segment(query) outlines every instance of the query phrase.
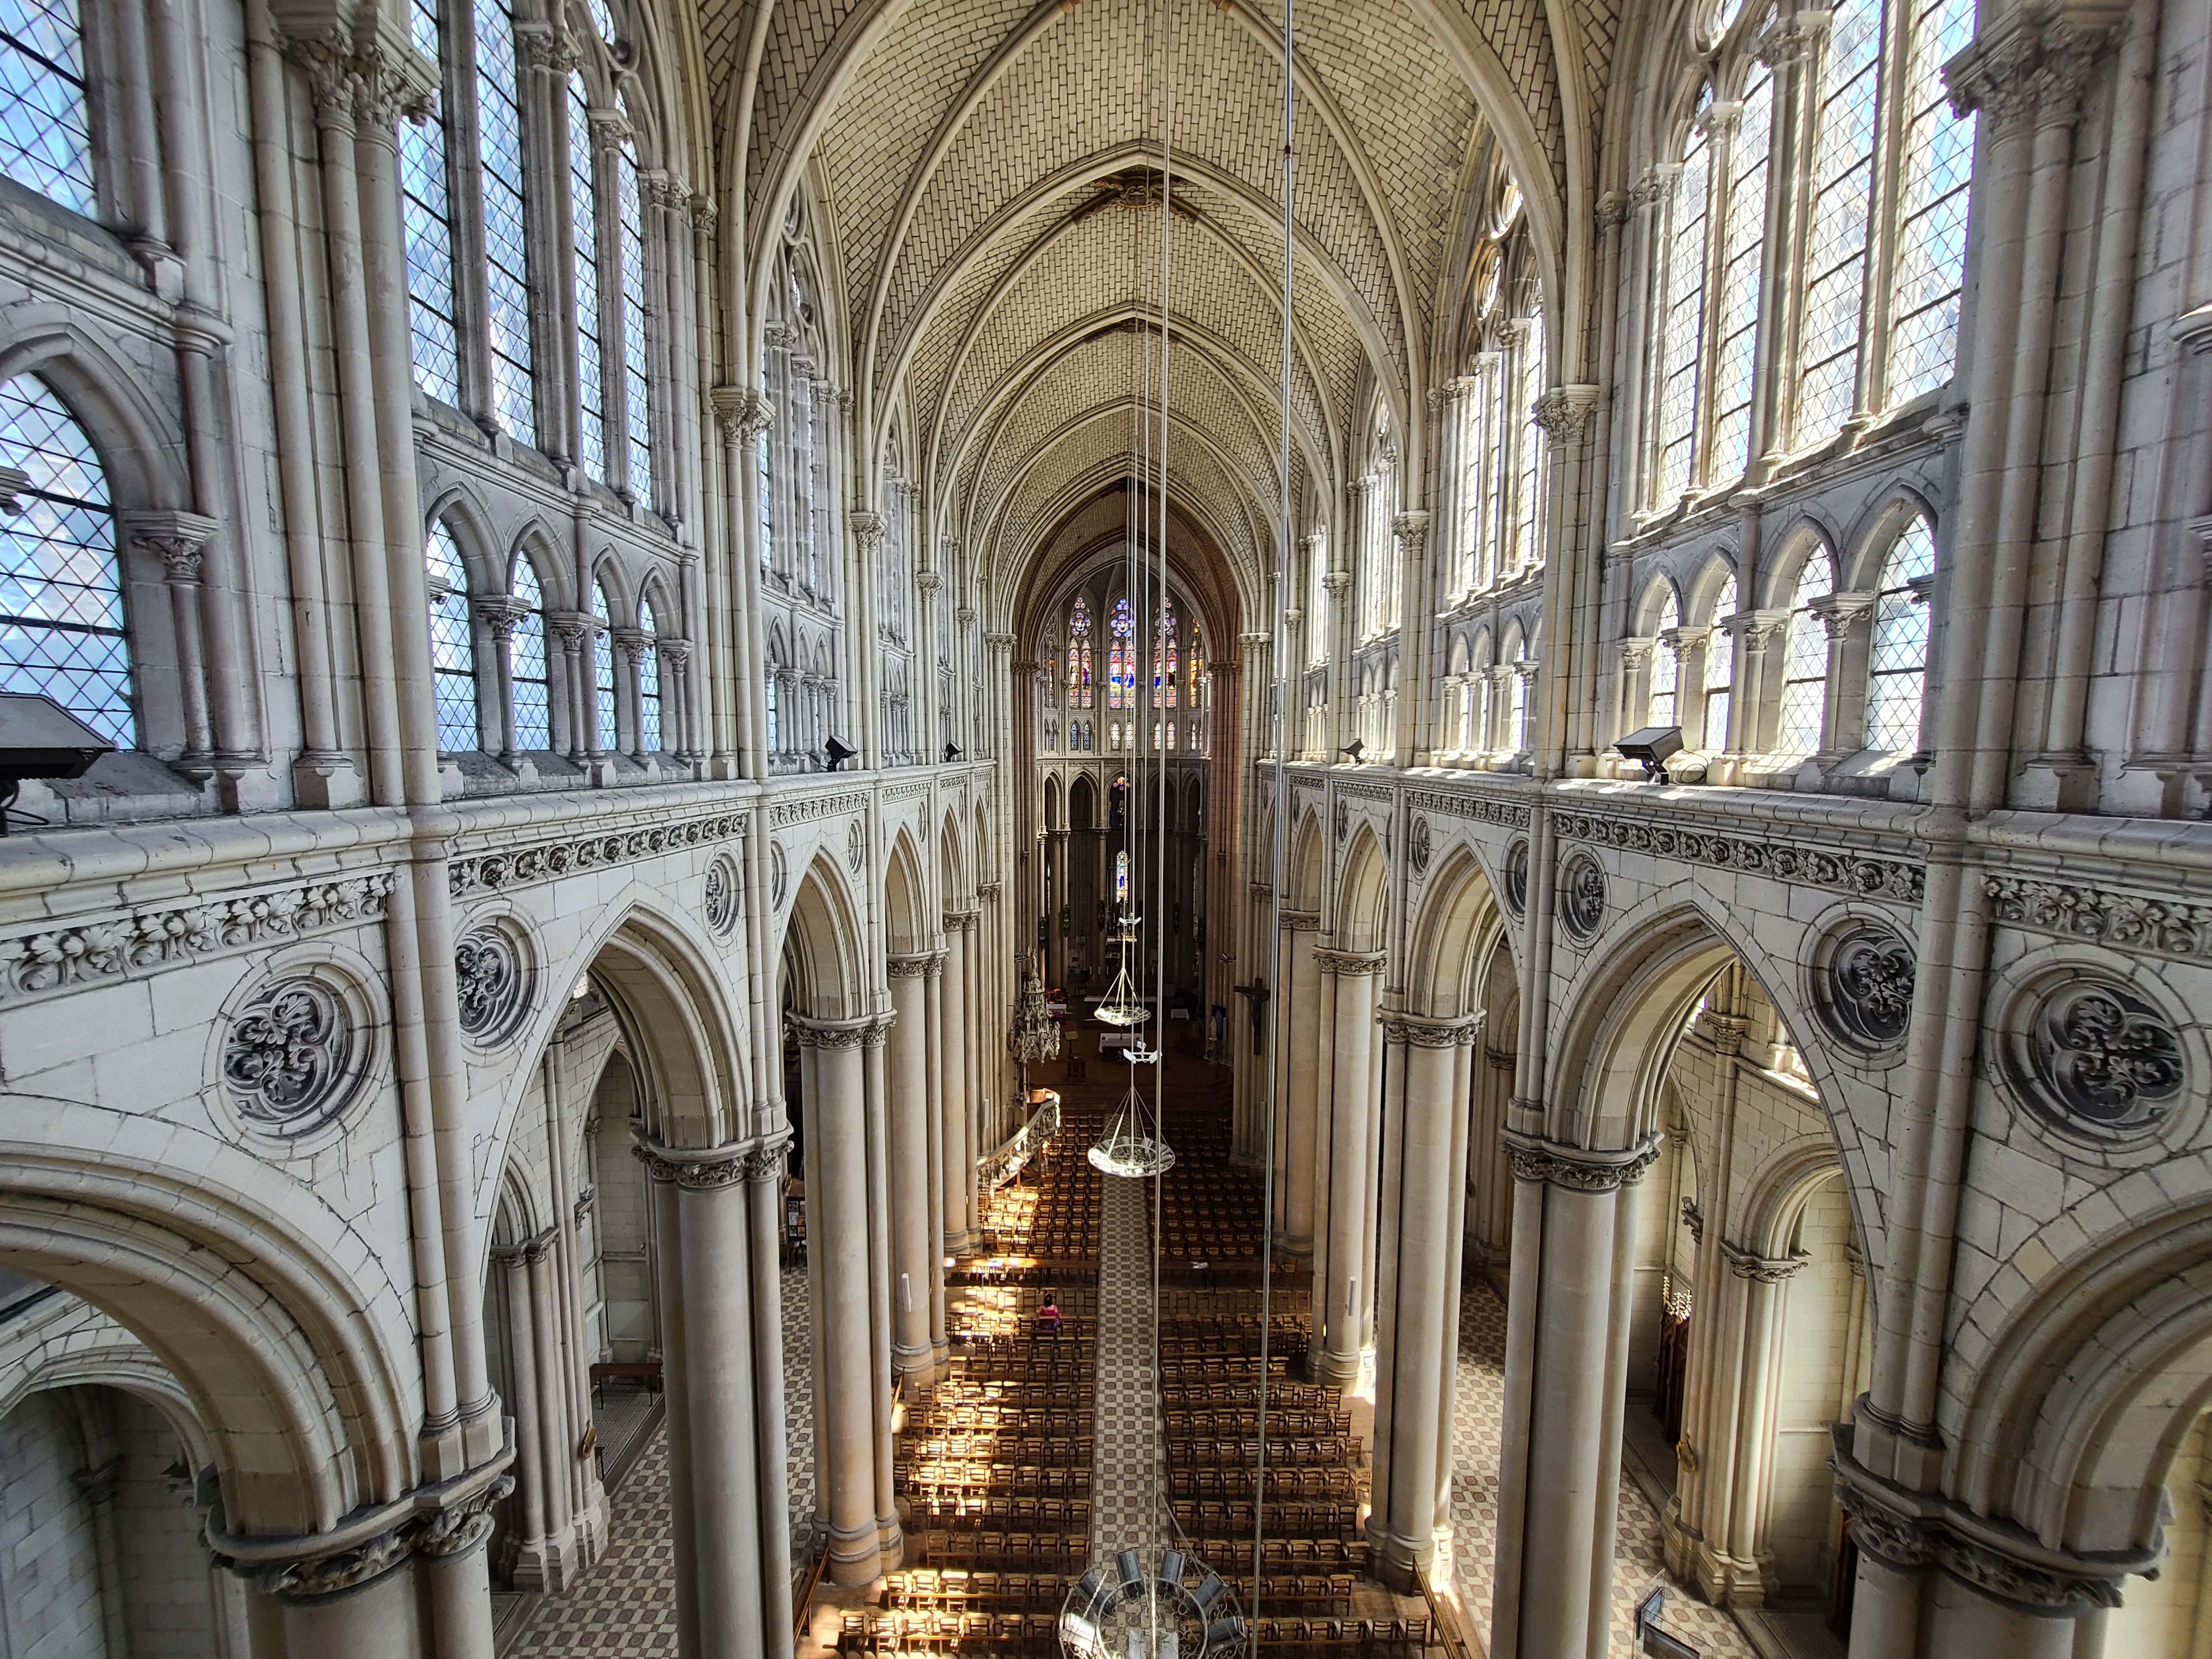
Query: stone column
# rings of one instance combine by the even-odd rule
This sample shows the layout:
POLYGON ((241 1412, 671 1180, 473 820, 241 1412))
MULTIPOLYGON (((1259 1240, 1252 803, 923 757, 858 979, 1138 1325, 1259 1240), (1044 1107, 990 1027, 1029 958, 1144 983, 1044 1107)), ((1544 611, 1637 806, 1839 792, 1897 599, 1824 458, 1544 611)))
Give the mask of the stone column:
POLYGON ((888 1033, 896 1021, 880 1016, 866 1025, 862 1041, 867 1180, 866 1184, 869 1304, 872 1314, 868 1328, 873 1435, 874 1498, 878 1536, 880 1571, 894 1571, 902 1560, 903 1544, 896 1508, 890 1389, 892 1369, 891 1176, 886 1052, 888 1033))
POLYGON ((72 1475, 72 1482, 90 1509, 104 1638, 104 1659, 130 1659, 122 1566, 116 1528, 115 1505, 124 1469, 123 1460, 119 1455, 72 1475))
POLYGON ((829 1525, 827 1574, 836 1584, 864 1584, 879 1575, 882 1553, 875 1499, 874 1374, 870 1340, 869 1199, 865 1066, 861 1044, 872 1020, 818 1022, 792 1017, 800 1048, 804 1116, 811 1142, 807 1160, 808 1258, 822 1324, 815 1443, 817 1486, 829 1525))
POLYGON ((1632 1235, 1632 1188, 1656 1156, 1656 1138, 1626 1151, 1598 1152, 1516 1135, 1508 1139, 1516 1176, 1515 1226, 1509 1311, 1495 1599, 1490 1652, 1498 1659, 1605 1659, 1607 1650, 1619 1462, 1619 1401, 1625 1388, 1625 1298, 1621 1242, 1632 1235))
MULTIPOLYGON (((748 1214, 750 1230, 756 1443, 763 1534, 763 1582, 770 1608, 781 1608, 790 1593, 793 1577, 786 1442, 782 1303, 780 1270, 783 1177, 788 1129, 785 1127, 775 1140, 757 1149, 746 1161, 748 1214)), ((792 1659, 794 1638, 788 1621, 775 1617, 766 1621, 765 1659, 792 1659)))
POLYGON ((1480 1030, 1479 1017, 1444 1020, 1387 1013, 1382 1019, 1387 1086, 1382 1192, 1373 1501, 1370 1548, 1385 1580, 1407 1593, 1436 1556, 1440 1480, 1449 1466, 1450 1411, 1455 1376, 1460 1222, 1465 1206, 1467 1047, 1480 1030))
POLYGON ((1851 1457, 1848 1430, 1838 1429, 1833 1465, 1842 1480, 1839 1492, 1859 1553, 1850 1645, 1851 1659, 1950 1659, 1950 1656, 2000 1656, 2002 1659, 2096 1659, 2103 1653, 2106 1613, 2118 1605, 2123 1578, 2152 1569, 2163 1549, 2101 1553, 2091 1559, 2047 1547, 2007 1524, 1984 1520, 1938 1497, 1911 1492, 1875 1475, 1851 1457))
POLYGON ((927 1085, 929 987, 943 960, 939 952, 890 956, 887 966, 896 1018, 890 1030, 886 1053, 890 1198, 891 1207, 890 1272, 893 1368, 897 1373, 927 1378, 933 1370, 934 1355, 931 1335, 933 1288, 940 1279, 939 1241, 931 1235, 929 1126, 932 1103, 927 1085))
POLYGON ((689 1401, 691 1370, 688 1359, 690 1312, 685 1285, 680 1196, 676 1183, 678 1164, 641 1146, 634 1150, 647 1169, 653 1264, 652 1286, 657 1310, 662 1364, 678 1654, 690 1656, 699 1652, 699 1605, 695 1591, 698 1577, 689 1401))
POLYGON ((1342 1387, 1358 1379, 1373 1298, 1372 1232, 1375 1193, 1370 1153, 1379 1104, 1374 1085, 1374 1042, 1377 992, 1385 959, 1381 954, 1316 949, 1312 957, 1317 969, 1334 981, 1333 1043, 1327 1105, 1321 1120, 1328 1142, 1326 1249, 1316 1252, 1314 1317, 1319 1340, 1313 1361, 1316 1380, 1342 1387))
POLYGON ((518 1354, 517 1364, 534 1367, 540 1435, 545 1583, 551 1589, 563 1589, 572 1581, 577 1564, 569 1475, 574 1435, 568 1416, 561 1352, 564 1321, 553 1279, 556 1227, 550 1227, 525 1248, 524 1259, 531 1304, 534 1345, 527 1355, 518 1354))
POLYGON ((941 949, 934 954, 927 975, 927 1061, 925 1075, 927 1158, 923 1177, 927 1198, 926 1240, 930 1254, 930 1285, 929 1322, 933 1372, 940 1370, 950 1359, 945 1276, 941 1265, 946 1255, 945 1163, 946 1034, 944 1020, 944 971, 947 952, 941 949))
POLYGON ((171 599, 185 747, 173 764, 179 772, 202 781, 212 775, 214 741, 208 693, 208 670, 202 630, 202 568, 205 549, 221 526, 212 519, 190 513, 149 512, 129 514, 125 528, 132 544, 143 552, 160 559, 171 599))
POLYGON ((428 1594, 429 1620, 435 1659, 493 1659, 495 1646, 485 1546, 494 1526, 487 1508, 507 1487, 505 1478, 474 1498, 437 1512, 416 1540, 428 1594))
POLYGON ((971 1115, 971 963, 978 913, 969 910, 945 914, 946 945, 942 995, 943 1029, 945 1039, 942 1113, 944 1148, 943 1171, 944 1253, 950 1255, 966 1254, 976 1243, 973 1168, 977 1152, 968 1135, 971 1115))
POLYGON ((697 1610, 699 1659, 730 1659, 757 1650, 760 1632, 769 1614, 782 1617, 783 1596, 764 1594, 760 1547, 763 1521, 781 1525, 782 1516, 762 1516, 753 1441, 743 1430, 754 1418, 750 1244, 744 1189, 745 1162, 734 1148, 715 1148, 712 1160, 678 1164, 675 1187, 683 1242, 682 1287, 686 1307, 684 1407, 690 1422, 690 1492, 696 1580, 691 1598, 697 1610))
POLYGON ((1292 1255, 1310 1257, 1314 1253, 1318 1158, 1318 1087, 1321 1058, 1327 1038, 1320 1015, 1322 975, 1315 960, 1314 943, 1320 919, 1313 914, 1285 912, 1281 921, 1287 936, 1282 951, 1285 984, 1279 1005, 1277 1087, 1285 1120, 1277 1157, 1285 1192, 1281 1248, 1292 1255))
MULTIPOLYGON (((508 1361, 515 1398, 511 1402, 515 1426, 515 1474, 518 1484, 519 1555, 512 1575, 517 1584, 528 1589, 545 1586, 545 1518, 548 1462, 544 1449, 536 1358, 536 1312, 531 1294, 529 1267, 531 1243, 495 1248, 492 1253, 503 1273, 510 1335, 508 1361)), ((535 1242, 542 1255, 543 1242, 535 1242)))

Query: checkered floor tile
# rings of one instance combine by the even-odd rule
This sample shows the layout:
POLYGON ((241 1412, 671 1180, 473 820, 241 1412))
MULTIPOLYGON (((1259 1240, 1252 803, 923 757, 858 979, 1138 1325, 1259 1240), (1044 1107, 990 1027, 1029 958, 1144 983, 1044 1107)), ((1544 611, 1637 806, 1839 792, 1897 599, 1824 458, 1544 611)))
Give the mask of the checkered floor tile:
MULTIPOLYGON (((1453 1531, 1449 1577, 1474 1628, 1487 1639, 1492 1608, 1503 1409, 1505 1308, 1491 1285, 1477 1278, 1462 1294, 1454 1414, 1454 1477, 1449 1504, 1453 1531)), ((1756 1659, 1756 1652, 1728 1612, 1703 1605, 1679 1587, 1662 1565, 1659 1517, 1634 1481, 1624 1474, 1620 1485, 1613 1592, 1612 1654, 1624 1659, 1633 1654, 1632 1610, 1656 1583, 1670 1585, 1663 1627, 1696 1648, 1703 1659, 1756 1659)))
POLYGON ((659 1659, 677 1655, 665 1431, 656 1428, 651 1443, 610 1504, 609 1547, 569 1592, 546 1600, 506 1659, 659 1659))
POLYGON ((1164 1504, 1164 1444, 1158 1407, 1152 1307, 1152 1256, 1146 1210, 1152 1187, 1148 1182, 1109 1176, 1103 1182, 1098 1285, 1096 1441, 1093 1455, 1092 1553, 1095 1560, 1122 1548, 1153 1545, 1163 1523, 1158 1505, 1164 1504))

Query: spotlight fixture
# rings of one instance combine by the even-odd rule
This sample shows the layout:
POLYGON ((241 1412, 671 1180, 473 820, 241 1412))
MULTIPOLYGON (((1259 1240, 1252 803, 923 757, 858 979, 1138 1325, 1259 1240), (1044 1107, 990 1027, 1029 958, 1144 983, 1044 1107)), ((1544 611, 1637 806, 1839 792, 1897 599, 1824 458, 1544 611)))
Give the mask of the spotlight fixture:
POLYGON ((1356 765, 1361 763, 1364 749, 1364 740, 1356 738, 1340 748, 1340 753, 1350 757, 1352 763, 1356 765))
POLYGON ((1678 726, 1643 727, 1620 738, 1614 747, 1626 759, 1639 763, 1644 767, 1648 781, 1666 782, 1665 762, 1683 749, 1681 728, 1678 726))
POLYGON ((843 762, 856 756, 860 752, 832 736, 826 739, 824 750, 827 759, 826 769, 834 772, 840 769, 843 762))
POLYGON ((963 752, 957 744, 948 741, 945 744, 943 757, 945 762, 949 763, 960 758, 963 752))

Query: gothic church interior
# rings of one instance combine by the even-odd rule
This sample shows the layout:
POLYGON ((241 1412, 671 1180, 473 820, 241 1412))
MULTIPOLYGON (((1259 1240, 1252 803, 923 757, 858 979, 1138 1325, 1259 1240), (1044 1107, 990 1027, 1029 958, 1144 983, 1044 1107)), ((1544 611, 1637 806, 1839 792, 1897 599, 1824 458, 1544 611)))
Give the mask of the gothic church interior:
POLYGON ((0 1656, 23 1659, 505 1659, 852 1654, 2203 1659, 2212 1615, 2212 8, 2201 0, 0 0, 0 1656))

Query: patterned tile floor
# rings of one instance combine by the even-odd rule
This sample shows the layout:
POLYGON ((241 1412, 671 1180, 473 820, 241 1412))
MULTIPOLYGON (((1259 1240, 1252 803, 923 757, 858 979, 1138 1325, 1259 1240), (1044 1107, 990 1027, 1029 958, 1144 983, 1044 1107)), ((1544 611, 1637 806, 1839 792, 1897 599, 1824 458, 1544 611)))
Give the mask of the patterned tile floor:
POLYGON ((677 1654, 677 1634, 672 1597, 672 1545, 670 1525, 665 1431, 656 1429, 649 1446, 611 1503, 608 1550, 573 1589, 560 1596, 545 1598, 506 1659, 654 1659, 677 1654))
MULTIPOLYGON (((1452 1536, 1449 1579, 1470 1626, 1486 1643, 1490 1626, 1497 1529, 1505 1336, 1505 1306, 1488 1283, 1478 1279, 1463 1291, 1454 1417, 1455 1474, 1451 1497, 1452 1536)), ((1657 1582, 1675 1584, 1662 1564, 1660 1518, 1633 1480, 1623 1474, 1617 1526, 1611 1653, 1626 1657, 1634 1652, 1632 1622, 1634 1607, 1657 1582)), ((1703 1659, 1757 1659, 1756 1652, 1730 1615, 1670 1588, 1663 1628, 1694 1646, 1703 1659)))
POLYGON ((804 1266, 785 1268, 781 1274, 784 1381, 788 1494, 794 1575, 803 1576, 806 1565, 816 1501, 813 1392, 811 1374, 811 1311, 807 1269, 804 1266))
POLYGON ((1153 1499, 1164 1486, 1152 1313, 1151 1252, 1146 1213, 1151 1182, 1108 1176, 1103 1183, 1098 1279, 1097 1346, 1092 1487, 1092 1559, 1100 1559, 1121 1548, 1152 1545, 1159 1528, 1153 1499))

